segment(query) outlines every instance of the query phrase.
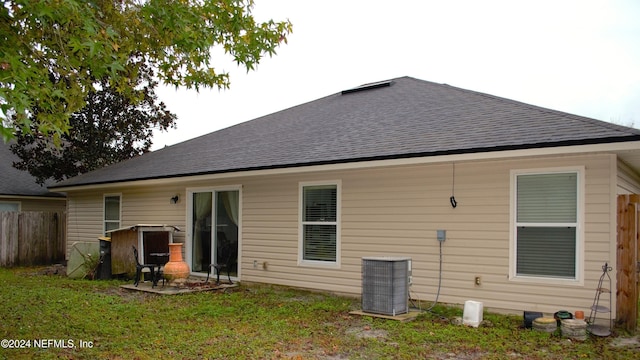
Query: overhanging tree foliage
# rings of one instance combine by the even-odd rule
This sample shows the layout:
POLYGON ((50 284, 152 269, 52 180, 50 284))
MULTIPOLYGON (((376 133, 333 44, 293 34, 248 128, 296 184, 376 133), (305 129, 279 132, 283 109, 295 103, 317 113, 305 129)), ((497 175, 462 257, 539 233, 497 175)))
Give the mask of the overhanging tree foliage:
MULTIPOLYGON (((54 144, 52 138, 39 130, 38 121, 34 120, 26 131, 21 128, 17 130, 16 143, 10 146, 12 151, 21 159, 13 164, 15 168, 28 171, 41 185, 49 178, 58 181, 142 154, 150 150, 153 129, 166 130, 175 126, 176 116, 168 111, 163 103, 159 102, 154 91, 157 84, 153 79, 153 72, 148 66, 141 66, 138 77, 133 84, 142 100, 134 103, 129 99, 111 88, 107 79, 99 83, 100 90, 92 90, 86 98, 86 106, 69 117, 69 131, 63 134, 59 145, 54 144)), ((34 118, 39 112, 39 108, 34 108, 34 118)))
POLYGON ((108 78, 109 88, 135 103, 142 100, 142 95, 133 88, 142 64, 150 66, 163 83, 190 88, 226 88, 230 85, 228 73, 215 71, 211 48, 219 47, 247 70, 252 70, 264 55, 273 55, 278 45, 285 40, 293 27, 289 21, 277 22, 270 20, 262 23, 256 22, 252 15, 253 0, 2 0, 0 10, 0 54, 0 133, 5 140, 13 136, 16 128, 29 133, 35 118, 39 134, 52 135, 56 145, 69 128, 69 116, 83 108, 88 95, 95 89, 96 83, 108 78))

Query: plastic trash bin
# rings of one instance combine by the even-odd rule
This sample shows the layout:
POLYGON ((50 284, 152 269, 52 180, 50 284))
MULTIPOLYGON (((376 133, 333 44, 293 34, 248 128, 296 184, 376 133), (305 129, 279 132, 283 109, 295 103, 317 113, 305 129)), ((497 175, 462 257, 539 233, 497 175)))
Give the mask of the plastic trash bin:
POLYGON ((111 237, 99 237, 100 245, 99 244, 100 258, 100 263, 98 269, 98 274, 97 278, 102 280, 111 279, 112 275, 111 258, 111 237))

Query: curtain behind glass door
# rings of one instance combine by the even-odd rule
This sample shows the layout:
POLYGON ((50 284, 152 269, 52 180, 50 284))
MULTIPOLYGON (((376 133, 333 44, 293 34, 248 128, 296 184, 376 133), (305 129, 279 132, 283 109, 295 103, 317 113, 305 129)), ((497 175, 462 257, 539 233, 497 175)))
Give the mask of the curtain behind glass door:
POLYGON ((207 272, 210 264, 212 263, 211 259, 212 227, 212 192, 193 193, 193 207, 192 212, 193 216, 192 231, 193 240, 192 253, 192 272, 207 272))
POLYGON ((216 193, 216 254, 215 252, 216 263, 225 265, 223 272, 228 272, 233 276, 237 276, 238 240, 238 222, 239 200, 239 191, 222 191, 216 193))

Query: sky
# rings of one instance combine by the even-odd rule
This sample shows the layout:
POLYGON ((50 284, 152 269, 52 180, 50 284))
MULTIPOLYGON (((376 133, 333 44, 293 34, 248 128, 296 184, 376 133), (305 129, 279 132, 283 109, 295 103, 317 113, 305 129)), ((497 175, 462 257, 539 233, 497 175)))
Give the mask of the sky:
POLYGON ((548 108, 629 126, 640 127, 640 1, 634 0, 493 0, 389 1, 367 0, 256 0, 252 13, 257 21, 290 19, 294 31, 273 57, 264 57, 253 72, 235 65, 229 57, 220 56, 213 64, 217 71, 229 71, 231 84, 228 90, 191 90, 162 87, 156 91, 159 97, 178 118, 177 128, 166 132, 155 132, 152 150, 177 143, 367 83, 407 76, 498 96, 548 108))

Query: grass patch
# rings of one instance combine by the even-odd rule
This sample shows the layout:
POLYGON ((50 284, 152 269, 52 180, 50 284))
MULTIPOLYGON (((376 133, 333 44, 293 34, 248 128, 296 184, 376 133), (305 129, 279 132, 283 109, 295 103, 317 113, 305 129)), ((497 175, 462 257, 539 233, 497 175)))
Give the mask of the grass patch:
POLYGON ((412 322, 404 323, 348 314, 360 308, 359 300, 268 285, 242 286, 225 293, 204 292, 170 296, 163 296, 133 292, 119 288, 121 281, 72 280, 64 277, 43 275, 39 269, 18 269, 0 269, 0 331, 3 339, 31 341, 31 348, 17 349, 0 349, 0 359, 182 359, 201 358, 224 359, 409 359, 421 358, 440 359, 593 359, 631 359, 637 357, 638 348, 612 348, 609 338, 591 338, 583 342, 572 342, 561 337, 519 328, 522 318, 485 313, 484 317, 492 323, 490 327, 470 328, 449 324, 448 318, 461 315, 462 309, 436 306, 433 313, 424 313, 412 322), (53 343, 48 349, 34 348, 34 339, 73 340, 74 348, 63 348, 53 343), (80 347, 80 340, 91 343, 92 347, 80 347))

